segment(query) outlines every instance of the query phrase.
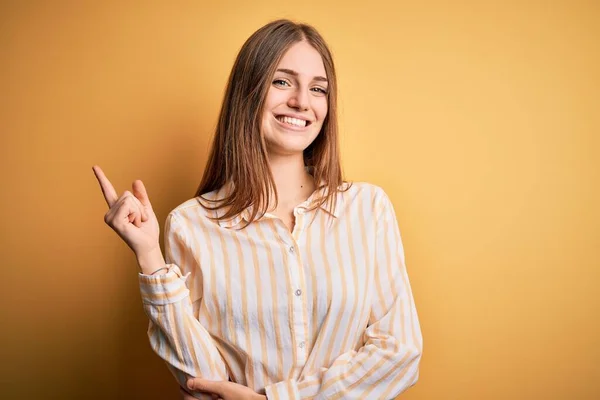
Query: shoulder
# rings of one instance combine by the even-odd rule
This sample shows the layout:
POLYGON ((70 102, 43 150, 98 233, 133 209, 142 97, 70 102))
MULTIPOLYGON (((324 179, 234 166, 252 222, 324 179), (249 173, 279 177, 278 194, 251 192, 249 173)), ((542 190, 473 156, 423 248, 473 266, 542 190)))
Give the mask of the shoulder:
POLYGON ((351 202, 360 200, 367 201, 375 207, 377 207, 385 203, 389 202, 389 197, 382 187, 366 182, 352 182, 350 183, 345 183, 340 190, 342 197, 347 201, 351 202))
POLYGON ((377 220, 380 216, 384 214, 392 207, 390 199, 384 189, 374 184, 366 182, 352 182, 342 185, 339 190, 338 201, 340 209, 339 214, 343 214, 344 210, 352 214, 358 214, 367 215, 374 220, 377 220))
POLYGON ((193 222, 210 221, 210 218, 216 217, 215 211, 210 209, 211 208, 218 204, 219 192, 220 191, 217 190, 189 199, 180 204, 170 211, 167 217, 167 221, 176 220, 184 220, 187 222, 193 222))

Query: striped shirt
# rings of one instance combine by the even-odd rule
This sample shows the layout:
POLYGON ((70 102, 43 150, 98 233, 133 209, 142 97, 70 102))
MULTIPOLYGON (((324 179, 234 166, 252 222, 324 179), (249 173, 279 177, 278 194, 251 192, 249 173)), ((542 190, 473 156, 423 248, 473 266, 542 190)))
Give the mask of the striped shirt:
MULTIPOLYGON (((167 364, 181 385, 191 376, 214 380, 229 380, 247 386, 271 399, 391 399, 417 382, 422 348, 422 337, 405 265, 403 246, 392 203, 381 188, 367 183, 353 183, 347 191, 337 193, 337 206, 332 210, 326 203, 319 207, 310 207, 324 192, 318 189, 306 201, 294 208, 295 225, 291 232, 278 217, 268 213, 241 230, 251 213, 250 208, 230 220, 218 222, 212 219, 225 213, 224 209, 212 211, 204 207, 212 204, 199 197, 183 202, 168 215, 165 228, 165 248, 168 273, 154 276, 140 274, 139 279, 144 309, 150 320, 148 334, 152 348, 167 364)), ((207 199, 223 199, 226 188, 203 195, 207 199)))

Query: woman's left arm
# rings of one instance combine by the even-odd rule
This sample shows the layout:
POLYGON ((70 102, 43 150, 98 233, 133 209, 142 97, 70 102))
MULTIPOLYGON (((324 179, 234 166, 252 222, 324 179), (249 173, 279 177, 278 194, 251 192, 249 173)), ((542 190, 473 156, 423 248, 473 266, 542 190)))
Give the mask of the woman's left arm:
POLYGON ((422 350, 422 336, 412 293, 406 269, 402 242, 392 203, 384 192, 379 188, 377 205, 376 268, 374 275, 374 282, 376 293, 371 309, 369 325, 364 333, 365 344, 357 352, 352 350, 339 356, 329 368, 322 368, 314 374, 303 377, 299 380, 286 380, 266 387, 267 399, 297 399, 312 398, 319 399, 372 398, 391 399, 415 384, 419 375, 419 366, 422 350))

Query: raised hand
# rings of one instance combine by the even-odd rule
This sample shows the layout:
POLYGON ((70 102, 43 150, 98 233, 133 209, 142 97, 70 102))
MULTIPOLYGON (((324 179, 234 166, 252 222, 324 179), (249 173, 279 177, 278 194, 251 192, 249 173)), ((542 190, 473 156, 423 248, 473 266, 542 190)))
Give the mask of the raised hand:
MULTIPOLYGON (((159 266, 160 262, 156 254, 160 254, 162 260, 159 242, 160 228, 156 217, 154 213, 144 185, 141 180, 134 181, 132 185, 132 192, 126 190, 119 198, 114 188, 99 166, 94 166, 93 171, 100 185, 109 209, 105 215, 104 220, 126 243, 133 251, 138 259, 154 258, 154 264, 159 266)), ((145 268, 140 262, 140 267, 145 268)))

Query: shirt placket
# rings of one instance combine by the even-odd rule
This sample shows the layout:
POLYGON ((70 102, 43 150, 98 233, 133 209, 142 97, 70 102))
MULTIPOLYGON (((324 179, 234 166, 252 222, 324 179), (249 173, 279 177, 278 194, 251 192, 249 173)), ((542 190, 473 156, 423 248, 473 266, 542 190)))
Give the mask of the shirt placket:
POLYGON ((303 367, 306 361, 308 352, 308 346, 306 312, 305 284, 303 268, 303 261, 300 247, 303 237, 305 213, 305 209, 301 207, 297 207, 294 211, 295 223, 290 242, 288 245, 289 265, 292 292, 291 297, 293 316, 293 322, 295 343, 297 348, 296 354, 295 367, 299 369, 303 367))

